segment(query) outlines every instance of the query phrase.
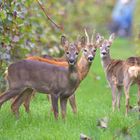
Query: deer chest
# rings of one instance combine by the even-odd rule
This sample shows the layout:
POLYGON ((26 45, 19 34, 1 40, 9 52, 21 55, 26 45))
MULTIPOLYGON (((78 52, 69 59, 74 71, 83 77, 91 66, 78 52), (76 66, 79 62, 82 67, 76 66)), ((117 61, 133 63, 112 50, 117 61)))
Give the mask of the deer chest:
POLYGON ((78 74, 75 72, 74 72, 70 74, 70 80, 75 81, 79 80, 78 79, 78 74))

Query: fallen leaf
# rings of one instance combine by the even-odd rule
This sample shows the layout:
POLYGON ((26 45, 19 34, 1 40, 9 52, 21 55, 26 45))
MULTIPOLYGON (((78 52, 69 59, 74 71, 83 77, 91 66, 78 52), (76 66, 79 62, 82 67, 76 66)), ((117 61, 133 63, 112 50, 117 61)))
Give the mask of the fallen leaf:
POLYGON ((80 135, 80 140, 93 140, 91 138, 82 133, 80 135))
POLYGON ((97 126, 99 126, 101 128, 106 129, 108 126, 108 121, 109 121, 107 117, 106 117, 99 119, 97 122, 97 126))

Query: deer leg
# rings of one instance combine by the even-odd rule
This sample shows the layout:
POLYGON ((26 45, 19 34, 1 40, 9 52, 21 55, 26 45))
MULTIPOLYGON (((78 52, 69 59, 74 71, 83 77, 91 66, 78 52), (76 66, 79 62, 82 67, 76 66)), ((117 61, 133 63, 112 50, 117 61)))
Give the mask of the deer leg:
POLYGON ((120 102, 122 94, 122 87, 120 86, 117 87, 118 91, 117 102, 118 111, 120 111, 120 102))
POLYGON ((69 101, 73 112, 75 115, 77 113, 77 109, 75 96, 73 93, 73 95, 69 97, 69 101))
MULTIPOLYGON (((47 96, 48 101, 51 103, 51 99, 51 95, 49 93, 47 96)), ((48 112, 49 116, 50 116, 50 115, 53 111, 52 103, 51 106, 49 113, 48 112)))
MULTIPOLYGON (((28 88, 25 90, 19 95, 17 97, 14 101, 11 106, 12 111, 18 119, 19 115, 19 109, 22 103, 25 101, 29 94, 30 96, 30 94, 33 95, 31 94, 33 90, 28 88)), ((28 108, 29 108, 29 107, 28 106, 28 108)))
POLYGON ((53 108, 51 99, 51 95, 49 94, 48 93, 47 98, 51 105, 50 110, 48 114, 50 117, 50 115, 53 111, 53 108))
POLYGON ((58 119, 59 112, 58 111, 58 96, 53 94, 51 96, 51 101, 54 114, 55 119, 58 119))
POLYGON ((18 89, 10 89, 4 93, 2 93, 4 94, 0 96, 0 107, 1 107, 3 103, 10 99, 14 97, 22 92, 23 88, 22 89, 20 88, 18 89))
POLYGON ((129 107, 129 100, 130 96, 129 98, 129 92, 131 84, 131 81, 127 79, 125 80, 124 81, 124 85, 125 99, 126 101, 125 102, 126 110, 125 115, 127 116, 128 115, 129 107))
POLYGON ((53 107, 51 101, 51 95, 49 94, 47 94, 47 98, 51 105, 50 110, 48 114, 50 117, 50 115, 53 111, 53 107))
POLYGON ((137 102, 139 107, 140 105, 140 84, 138 84, 138 101, 137 102))
POLYGON ((112 92, 112 107, 113 113, 115 111, 116 101, 116 86, 114 85, 111 86, 112 92))
POLYGON ((19 118, 19 109, 23 101, 25 96, 27 95, 23 94, 26 92, 26 89, 24 93, 24 91, 19 95, 18 95, 14 101, 11 106, 11 109, 14 114, 16 117, 17 118, 19 118))
POLYGON ((61 111, 62 119, 65 119, 66 113, 66 107, 68 98, 60 97, 60 101, 61 111))
POLYGON ((26 97, 24 99, 24 103, 23 104, 25 108, 25 110, 28 114, 30 111, 30 104, 31 98, 34 94, 33 89, 28 89, 25 94, 26 94, 26 97))
POLYGON ((51 98, 50 94, 47 94, 47 99, 50 103, 51 100, 51 98))

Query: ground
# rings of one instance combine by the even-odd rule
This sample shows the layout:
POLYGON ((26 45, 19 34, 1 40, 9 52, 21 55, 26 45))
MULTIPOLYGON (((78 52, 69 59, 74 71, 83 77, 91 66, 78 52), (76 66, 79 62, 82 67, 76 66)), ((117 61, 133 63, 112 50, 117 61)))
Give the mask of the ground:
MULTIPOLYGON (((117 135, 120 130, 123 129, 125 134, 126 128, 131 126, 138 121, 138 113, 129 113, 129 116, 127 117, 124 116, 125 109, 124 98, 124 93, 122 97, 121 107, 121 111, 119 113, 118 111, 112 112, 111 103, 111 90, 108 88, 103 69, 100 62, 99 49, 96 56, 89 73, 86 79, 82 82, 80 86, 76 92, 76 96, 78 109, 78 114, 76 115, 73 114, 69 105, 68 106, 67 117, 64 122, 60 117, 57 122, 54 118, 52 113, 49 117, 50 104, 47 100, 46 96, 43 94, 37 94, 33 99, 31 105, 31 112, 29 115, 25 112, 22 106, 20 113, 20 117, 17 121, 10 110, 10 102, 5 103, 0 111, 0 140, 61 140, 78 140, 81 132, 89 136, 95 140, 112 140, 114 135, 117 135), (108 128, 104 130, 97 126, 97 120, 104 117, 109 118, 108 128)), ((120 39, 117 39, 111 48, 111 54, 112 58, 117 58, 124 59, 130 56, 134 56, 135 54, 134 46, 128 41, 120 39)), ((132 140, 139 140, 140 136, 140 123, 130 129, 129 129, 131 136, 132 140)), ((136 105, 137 90, 135 86, 131 89, 130 98, 132 106, 136 105)), ((125 136, 121 135, 121 136, 115 139, 119 140, 123 140, 125 136)))

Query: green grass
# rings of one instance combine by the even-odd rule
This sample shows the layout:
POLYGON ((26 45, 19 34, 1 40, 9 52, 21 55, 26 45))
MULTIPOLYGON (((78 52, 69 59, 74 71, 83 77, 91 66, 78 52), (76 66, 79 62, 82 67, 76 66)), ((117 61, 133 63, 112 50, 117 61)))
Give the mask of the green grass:
MULTIPOLYGON (((81 132, 91 137, 95 140, 111 140, 118 130, 133 125, 138 119, 138 113, 130 113, 128 117, 124 116, 125 109, 124 98, 124 94, 122 97, 121 108, 121 112, 115 111, 113 114, 111 106, 111 92, 107 85, 104 73, 100 61, 99 51, 98 50, 95 60, 92 65, 92 67, 86 79, 82 82, 80 86, 76 92, 77 103, 78 109, 78 114, 76 115, 73 114, 69 105, 68 104, 67 117, 65 123, 60 117, 58 121, 56 121, 51 113, 50 117, 48 114, 50 110, 50 105, 46 99, 46 96, 42 94, 38 94, 32 101, 31 106, 31 112, 29 115, 25 113, 23 106, 20 112, 20 117, 17 121, 10 110, 10 102, 5 103, 0 111, 0 140, 60 140, 78 140, 81 132), (100 129, 102 128, 97 127, 97 120, 105 116, 109 118, 109 122, 107 130, 100 129), (100 77, 100 79, 96 81, 96 76, 100 77)), ((113 58, 126 58, 130 56, 134 55, 134 49, 132 45, 128 41, 124 40, 117 40, 113 45, 111 49, 111 54, 113 58)), ((131 135, 133 140, 139 140, 140 136, 140 123, 130 130, 131 135)), ((132 105, 136 105, 137 90, 136 87, 132 87, 130 97, 132 105)), ((117 140, 122 140, 125 138, 122 136, 117 138, 117 140)))

